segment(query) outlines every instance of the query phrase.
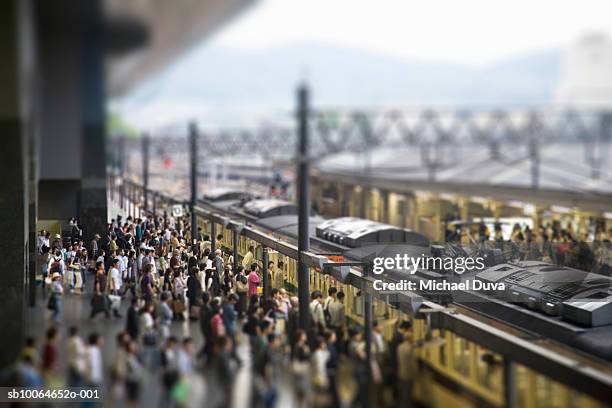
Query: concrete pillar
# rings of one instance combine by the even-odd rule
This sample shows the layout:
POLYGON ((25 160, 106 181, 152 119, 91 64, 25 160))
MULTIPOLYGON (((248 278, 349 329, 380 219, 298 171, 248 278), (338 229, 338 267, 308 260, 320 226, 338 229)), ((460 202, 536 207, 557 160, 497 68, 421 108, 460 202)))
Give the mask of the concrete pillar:
POLYGON ((407 228, 407 222, 408 208, 409 204, 408 201, 408 197, 404 196, 400 196, 398 200, 398 206, 397 206, 399 221, 399 226, 402 228, 407 228))
POLYGON ((347 185, 341 185, 340 189, 341 193, 340 212, 340 216, 343 217, 350 216, 350 203, 352 199, 351 193, 354 187, 347 185))
POLYGON ((361 189, 361 195, 359 208, 360 210, 360 217, 366 219, 368 218, 368 209, 370 197, 370 190, 364 186, 362 186, 361 189))
POLYGON ((104 77, 102 4, 101 0, 93 0, 87 2, 86 6, 81 5, 80 9, 82 25, 81 29, 82 41, 80 52, 82 57, 81 96, 82 115, 81 142, 82 173, 80 199, 80 212, 79 216, 83 226, 83 237, 85 242, 90 242, 95 234, 104 231, 107 221, 105 131, 106 114, 105 109, 105 86, 104 77))
POLYGON ((42 133, 40 151, 39 218, 47 220, 65 220, 76 215, 82 223, 85 243, 95 234, 104 230, 107 219, 106 147, 105 136, 104 52, 101 1, 54 0, 53 2, 36 1, 36 25, 38 49, 38 66, 40 73, 40 128, 42 133))
POLYGON ((460 219, 464 221, 470 221, 469 216, 469 210, 470 202, 469 198, 464 197, 460 197, 458 201, 459 208, 460 214, 460 219))
POLYGON ((32 11, 30 1, 7 0, 0 9, 0 89, 0 132, 2 136, 3 158, 3 176, 0 180, 0 213, 5 214, 0 219, 0 230, 4 232, 0 238, 0 254, 3 260, 2 284, 0 288, 2 333, 0 337, 0 369, 5 367, 15 360, 23 345, 24 335, 27 325, 27 283, 33 284, 28 274, 29 262, 28 244, 29 222, 33 215, 29 203, 29 186, 31 182, 29 175, 29 144, 32 140, 32 133, 35 128, 33 119, 34 79, 34 45, 32 33, 32 11))
POLYGON ((390 195, 389 191, 385 190, 381 190, 379 195, 380 197, 379 203, 380 203, 379 213, 380 217, 380 222, 390 224, 389 204, 390 205, 389 195, 390 195))

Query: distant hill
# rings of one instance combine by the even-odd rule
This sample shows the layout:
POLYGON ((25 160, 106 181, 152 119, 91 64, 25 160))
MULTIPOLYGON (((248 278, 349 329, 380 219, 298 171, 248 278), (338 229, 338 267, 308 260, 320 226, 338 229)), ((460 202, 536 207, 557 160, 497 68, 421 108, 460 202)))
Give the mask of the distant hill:
POLYGON ((225 112, 239 109, 242 116, 251 110, 284 109, 292 107, 296 84, 305 77, 312 88, 314 101, 317 105, 350 106, 408 105, 494 106, 539 105, 551 102, 559 77, 561 51, 546 50, 503 60, 491 65, 478 68, 447 62, 408 60, 361 50, 314 43, 302 43, 256 51, 243 51, 204 47, 199 48, 125 99, 132 107, 147 109, 162 104, 196 105, 209 112, 225 112))

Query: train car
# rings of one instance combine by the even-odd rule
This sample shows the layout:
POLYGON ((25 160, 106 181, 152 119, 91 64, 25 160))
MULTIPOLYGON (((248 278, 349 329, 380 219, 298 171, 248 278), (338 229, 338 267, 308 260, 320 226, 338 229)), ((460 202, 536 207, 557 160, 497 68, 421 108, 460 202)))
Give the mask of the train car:
POLYGON ((215 188, 206 192, 203 196, 203 200, 209 202, 216 202, 234 200, 238 201, 245 200, 250 200, 256 198, 256 195, 252 194, 252 193, 245 190, 225 188, 215 188))
MULTIPOLYGON (((385 338, 390 339, 398 321, 411 320, 414 328, 415 352, 420 362, 420 374, 415 386, 414 396, 421 404, 434 406, 503 407, 507 396, 504 386, 503 357, 497 350, 488 349, 449 330, 440 330, 429 327, 428 319, 423 314, 407 315, 389 298, 385 301, 375 298, 373 302, 373 317, 384 328, 385 338)), ((604 346, 592 347, 601 331, 612 329, 610 325, 590 329, 577 325, 558 316, 551 316, 505 299, 474 291, 470 293, 462 293, 452 299, 448 306, 466 313, 477 311, 479 316, 487 316, 497 322, 495 326, 511 332, 518 330, 535 333, 539 330, 549 338, 573 349, 585 351, 592 355, 605 358, 604 346), (573 340, 561 331, 549 330, 552 323, 574 334, 573 340)), ((402 231, 390 229, 383 224, 357 219, 349 220, 345 218, 326 220, 314 216, 311 220, 311 250, 322 253, 341 248, 348 259, 358 259, 360 253, 377 244, 384 246, 396 253, 400 245, 408 251, 430 254, 453 254, 457 256, 469 254, 463 247, 425 245, 427 238, 402 231), (403 238, 414 237, 414 241, 405 238, 403 243, 397 234, 403 234, 403 238), (339 233, 344 235, 343 245, 339 244, 339 233)), ((603 406, 587 395, 576 392, 520 364, 516 364, 516 388, 514 392, 519 406, 583 406, 596 407, 603 406)), ((349 325, 364 325, 365 306, 362 290, 311 268, 310 279, 310 290, 319 290, 325 293, 332 285, 346 294, 345 303, 349 325)), ((268 251, 267 258, 276 264, 275 276, 271 276, 272 287, 283 287, 292 293, 296 293, 298 264, 295 259, 274 251, 268 251)), ((262 218, 254 221, 252 225, 291 244, 297 239, 297 217, 292 214, 262 218)), ((424 280, 443 278, 445 274, 421 270, 409 279, 424 280)), ((485 280, 486 272, 494 269, 496 265, 486 268, 482 275, 469 273, 458 276, 460 281, 480 279, 485 280)), ((246 253, 248 246, 258 246, 258 242, 246 237, 240 237, 240 254, 246 253)), ((407 275, 391 272, 384 275, 384 279, 405 279, 407 275)), ((261 267, 262 251, 257 249, 256 257, 261 267)), ((422 292, 425 298, 440 300, 432 295, 422 292)), ((556 350, 560 349, 555 343, 546 345, 556 350)))

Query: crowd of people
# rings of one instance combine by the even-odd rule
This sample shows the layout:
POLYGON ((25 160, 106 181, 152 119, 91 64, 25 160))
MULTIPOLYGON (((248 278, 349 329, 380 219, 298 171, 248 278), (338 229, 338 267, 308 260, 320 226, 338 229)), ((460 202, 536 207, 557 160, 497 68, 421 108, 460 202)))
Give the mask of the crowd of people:
POLYGON ((225 253, 219 238, 214 248, 200 229, 193 238, 186 220, 165 216, 146 219, 115 218, 101 236, 97 234, 87 246, 82 242, 82 232, 76 220, 72 220, 70 237, 50 239, 44 230, 39 239, 43 294, 50 315, 49 325, 41 349, 36 338, 29 337, 17 369, 21 382, 29 386, 102 386, 110 395, 136 407, 145 397, 141 391, 152 372, 159 376, 160 406, 228 406, 232 401, 235 381, 240 370, 250 370, 249 406, 273 407, 279 403, 279 387, 287 386, 297 406, 368 406, 366 401, 374 399, 382 406, 402 401, 404 406, 409 403, 414 367, 412 332, 410 322, 397 322, 392 341, 384 341, 382 324, 374 323, 370 362, 360 326, 348 324, 342 291, 332 286, 327 293, 311 292, 310 325, 300 329, 298 298, 290 295, 283 286, 283 262, 269 264, 270 284, 263 290, 263 277, 252 246, 240 261, 225 253), (66 295, 89 299, 90 313, 85 318, 95 325, 101 319, 114 319, 123 328, 116 338, 107 338, 104 333, 93 331, 81 337, 78 321, 63 322, 62 304, 66 295), (202 335, 181 338, 176 334, 185 323, 202 335), (104 355, 104 342, 116 342, 115 355, 104 355), (60 347, 65 347, 66 367, 60 364, 60 347), (239 346, 250 352, 245 355, 238 352, 239 346), (69 339, 65 342, 58 342, 62 335, 69 339))
POLYGON ((579 231, 574 228, 571 223, 563 224, 557 220, 545 223, 536 228, 530 228, 529 225, 513 224, 510 237, 504 237, 502 225, 497 222, 493 227, 492 233, 484 222, 474 223, 447 223, 446 234, 446 241, 469 245, 477 243, 490 242, 496 247, 508 252, 515 260, 539 260, 559 265, 567 266, 612 277, 612 227, 606 231, 604 220, 590 219, 587 227, 579 231))

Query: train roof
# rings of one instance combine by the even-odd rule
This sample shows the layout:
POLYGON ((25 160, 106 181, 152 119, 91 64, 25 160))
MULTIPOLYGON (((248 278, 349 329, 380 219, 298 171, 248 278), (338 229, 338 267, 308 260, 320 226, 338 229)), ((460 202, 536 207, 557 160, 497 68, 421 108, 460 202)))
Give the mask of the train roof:
POLYGON ((257 199, 246 202, 242 207, 242 210, 247 214, 255 216, 259 218, 264 218, 281 215, 297 215, 298 211, 297 206, 293 203, 288 201, 272 198, 274 199, 257 199))
POLYGON ((423 235, 410 230, 361 218, 351 217, 342 217, 327 220, 318 225, 316 229, 316 236, 325 240, 352 248, 381 243, 411 243, 416 245, 429 246, 429 240, 423 235))
POLYGON ((217 188, 214 188, 206 192, 203 197, 206 200, 214 202, 218 201, 235 200, 249 199, 254 198, 254 194, 245 190, 240 189, 226 188, 221 187, 217 188))
MULTIPOLYGON (((278 216, 275 216, 264 218, 257 220, 256 224, 272 232, 282 234, 292 238, 297 239, 298 235, 298 217, 295 215, 282 215, 278 216)), ((316 232, 316 226, 325 221, 325 219, 319 216, 314 216, 309 219, 309 236, 314 236, 316 232)))

